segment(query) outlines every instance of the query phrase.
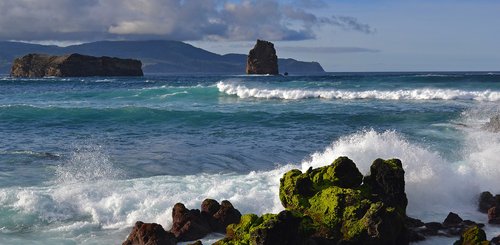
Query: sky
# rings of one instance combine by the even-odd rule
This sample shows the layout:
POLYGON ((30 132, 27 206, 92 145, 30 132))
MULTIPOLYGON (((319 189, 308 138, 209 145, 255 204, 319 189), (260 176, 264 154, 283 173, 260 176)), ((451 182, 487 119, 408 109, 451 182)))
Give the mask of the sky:
POLYGON ((162 39, 183 41, 219 54, 234 53, 248 53, 257 38, 274 42, 279 57, 320 62, 327 71, 343 72, 356 71, 500 71, 500 0, 276 0, 0 0, 0 40, 11 40, 38 43, 64 45, 102 40, 141 40, 162 39))

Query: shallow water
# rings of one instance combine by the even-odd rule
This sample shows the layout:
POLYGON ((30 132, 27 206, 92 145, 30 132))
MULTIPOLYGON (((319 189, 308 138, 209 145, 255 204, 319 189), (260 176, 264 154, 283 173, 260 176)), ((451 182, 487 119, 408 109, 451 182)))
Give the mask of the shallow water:
MULTIPOLYGON (((409 199, 408 214, 426 221, 442 221, 450 210, 466 218, 486 223, 486 215, 476 212, 475 199, 483 189, 499 194, 500 134, 486 131, 481 127, 493 115, 500 113, 500 76, 493 73, 344 73, 335 73, 322 76, 265 77, 261 76, 148 76, 142 78, 71 78, 23 79, 0 78, 0 244, 117 244, 125 239, 135 221, 156 222, 169 229, 171 223, 171 207, 177 202, 184 202, 188 208, 197 208, 204 198, 229 199, 240 211, 257 213, 276 212, 282 209, 277 195, 279 179, 284 172, 293 168, 305 169, 329 164, 338 156, 347 155, 356 162, 362 173, 367 173, 370 163, 377 158, 401 158, 406 171, 406 189, 409 199)), ((453 239, 435 238, 421 244, 451 244, 453 239)), ((488 236, 500 234, 500 229, 487 226, 488 236)))

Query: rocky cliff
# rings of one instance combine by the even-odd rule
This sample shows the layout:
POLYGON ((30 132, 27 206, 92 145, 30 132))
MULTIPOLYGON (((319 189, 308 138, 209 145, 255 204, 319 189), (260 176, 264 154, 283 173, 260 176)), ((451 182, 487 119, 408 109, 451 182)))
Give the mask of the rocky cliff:
POLYGON ((252 50, 250 50, 247 60, 246 73, 249 74, 279 74, 278 67, 278 58, 273 43, 266 41, 261 40, 257 40, 257 42, 252 50))
POLYGON ((97 57, 78 54, 73 54, 58 56, 52 56, 44 54, 29 54, 14 60, 10 74, 13 77, 44 77, 48 76, 67 77, 105 76, 143 76, 142 65, 141 61, 130 59, 124 59, 108 57, 97 57))

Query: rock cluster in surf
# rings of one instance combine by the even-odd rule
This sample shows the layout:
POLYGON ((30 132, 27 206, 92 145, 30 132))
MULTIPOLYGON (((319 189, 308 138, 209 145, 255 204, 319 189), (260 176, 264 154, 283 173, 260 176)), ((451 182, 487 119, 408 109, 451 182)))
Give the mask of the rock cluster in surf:
POLYGON ((42 54, 29 54, 14 60, 10 74, 13 77, 45 77, 49 76, 64 77, 77 77, 100 76, 143 76, 142 65, 141 61, 130 59, 124 59, 109 57, 96 57, 78 54, 73 54, 58 56, 53 56, 42 54))
POLYGON ((488 223, 491 224, 496 224, 496 225, 500 224, 500 194, 493 196, 490 192, 486 191, 480 194, 478 202, 478 210, 483 213, 487 213, 488 217, 488 223))
POLYGON ((225 238, 216 243, 220 245, 231 244, 373 244, 409 244, 409 231, 405 223, 407 200, 404 190, 404 172, 401 162, 397 159, 384 160, 378 159, 373 162, 370 171, 370 175, 363 177, 352 160, 346 157, 340 157, 330 165, 315 169, 310 169, 304 173, 297 169, 287 172, 280 181, 280 199, 286 210, 276 214, 266 214, 260 217, 252 214, 243 215, 240 224, 228 226, 225 238))
POLYGON ((184 204, 180 203, 175 204, 172 210, 172 228, 168 231, 164 230, 162 226, 154 223, 144 223, 140 221, 137 222, 126 240, 122 245, 170 245, 178 242, 191 241, 200 239, 213 232, 221 233, 225 233, 226 227, 230 224, 240 223, 241 214, 229 201, 225 200, 219 204, 216 200, 210 199, 205 199, 201 205, 201 210, 195 209, 187 209, 184 204))
POLYGON ((253 49, 251 49, 247 58, 246 71, 247 74, 270 74, 275 75, 279 74, 278 67, 278 59, 275 48, 273 43, 267 41, 261 40, 257 40, 257 41, 253 49))
MULTIPOLYGON (((201 210, 188 210, 183 204, 177 203, 172 210, 173 225, 170 231, 165 231, 160 225, 137 222, 124 245, 136 245, 174 244, 181 241, 192 241, 202 238, 211 232, 225 233, 225 237, 214 244, 218 245, 281 244, 308 244, 319 245, 323 244, 382 245, 403 245, 411 242, 423 240, 430 236, 461 237, 453 244, 458 245, 487 244, 500 244, 500 237, 494 238, 491 242, 487 241, 483 230, 484 224, 479 224, 469 220, 464 220, 457 214, 450 212, 443 222, 425 222, 406 216, 406 207, 408 203, 405 191, 404 171, 400 159, 376 159, 371 165, 369 175, 363 177, 353 161, 346 157, 340 157, 330 165, 314 169, 310 168, 305 172, 295 169, 284 174, 280 181, 279 197, 285 209, 277 214, 265 214, 261 216, 254 214, 241 215, 227 200, 220 204, 213 199, 206 199, 201 205, 201 210)), ((500 195, 495 197, 489 193, 482 193, 479 206, 485 211, 495 207, 500 195)), ((198 241, 192 244, 202 244, 198 241)))

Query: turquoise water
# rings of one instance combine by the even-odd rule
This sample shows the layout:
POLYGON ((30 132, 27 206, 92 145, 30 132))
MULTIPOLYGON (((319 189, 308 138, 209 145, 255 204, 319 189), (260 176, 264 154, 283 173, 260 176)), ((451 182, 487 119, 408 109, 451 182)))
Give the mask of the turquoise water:
MULTIPOLYGON (((117 244, 124 240, 135 221, 156 222, 169 229, 171 223, 171 207, 177 202, 183 202, 190 208, 197 208, 203 198, 228 199, 243 212, 276 212, 282 209, 277 196, 280 175, 290 169, 327 165, 338 156, 346 155, 353 159, 365 174, 374 158, 400 157, 405 165, 410 214, 427 221, 441 221, 449 211, 457 212, 463 217, 485 222, 487 217, 475 211, 474 198, 482 189, 499 193, 500 134, 484 130, 482 126, 491 116, 500 113, 500 73, 334 73, 321 76, 149 76, 142 78, 69 78, 13 79, 5 76, 0 78, 0 244, 117 244)), ((489 234, 500 233, 495 227, 487 227, 489 234)), ((430 240, 423 244, 442 244, 442 240, 430 240)))

